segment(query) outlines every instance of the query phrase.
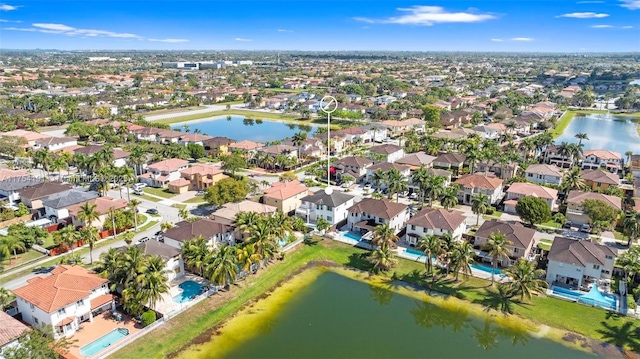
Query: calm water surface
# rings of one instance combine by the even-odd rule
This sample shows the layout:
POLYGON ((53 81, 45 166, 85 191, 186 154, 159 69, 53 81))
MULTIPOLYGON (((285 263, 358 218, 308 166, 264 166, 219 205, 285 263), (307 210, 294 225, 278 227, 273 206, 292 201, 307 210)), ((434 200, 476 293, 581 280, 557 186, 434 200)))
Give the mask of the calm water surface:
POLYGON ((631 150, 635 153, 640 153, 640 137, 637 130, 638 124, 628 117, 600 114, 594 114, 585 116, 576 116, 571 122, 562 135, 555 140, 556 145, 562 142, 576 143, 579 141, 574 137, 578 133, 587 133, 589 140, 583 141, 584 149, 605 149, 617 152, 624 157, 624 153, 631 150))
POLYGON ((317 126, 302 125, 264 120, 247 119, 243 116, 231 116, 229 121, 226 116, 217 116, 215 117, 182 123, 173 124, 170 128, 183 130, 183 125, 187 125, 192 133, 197 128, 204 134, 211 136, 224 136, 238 141, 245 140, 250 140, 263 143, 270 141, 281 140, 285 138, 290 137, 297 132, 304 130, 311 136, 317 126))
POLYGON ((538 359, 557 358, 588 358, 596 356, 568 348, 556 342, 546 339, 536 339, 523 330, 516 330, 500 326, 489 320, 481 319, 468 314, 464 309, 453 311, 378 287, 350 279, 332 272, 322 274, 311 284, 294 293, 278 314, 263 321, 250 322, 251 327, 258 328, 258 333, 250 339, 242 341, 235 337, 221 338, 234 335, 222 328, 222 333, 199 350, 199 355, 189 354, 191 358, 205 358, 216 357, 216 339, 224 339, 233 343, 234 348, 226 353, 225 358, 534 358, 538 359))

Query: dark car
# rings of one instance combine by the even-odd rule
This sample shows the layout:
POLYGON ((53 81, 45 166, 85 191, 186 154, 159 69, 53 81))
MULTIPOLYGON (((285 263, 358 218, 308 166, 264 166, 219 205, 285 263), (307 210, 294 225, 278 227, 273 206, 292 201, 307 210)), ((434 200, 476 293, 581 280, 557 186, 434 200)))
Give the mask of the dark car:
POLYGON ((55 269, 55 266, 49 266, 51 267, 47 267, 41 268, 36 271, 35 270, 35 274, 45 274, 49 273, 55 269))
POLYGON ((158 214, 158 210, 154 208, 150 208, 152 209, 148 209, 147 212, 147 213, 152 214, 158 214))
POLYGON ((572 223, 567 221, 563 226, 563 228, 568 229, 570 229, 572 227, 572 223))

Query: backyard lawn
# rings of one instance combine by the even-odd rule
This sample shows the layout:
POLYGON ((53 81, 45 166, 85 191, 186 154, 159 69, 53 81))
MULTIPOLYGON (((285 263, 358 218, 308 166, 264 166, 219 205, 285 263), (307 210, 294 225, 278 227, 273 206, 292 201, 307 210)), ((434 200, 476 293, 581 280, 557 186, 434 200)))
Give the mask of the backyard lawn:
MULTIPOLYGON (((192 340, 223 321, 247 303, 273 288, 276 284, 311 261, 329 261, 364 270, 370 270, 370 265, 365 258, 367 251, 329 240, 321 240, 301 247, 288 255, 286 260, 274 262, 266 268, 231 287, 230 292, 222 292, 192 307, 145 336, 143 340, 138 340, 114 354, 113 358, 130 358, 134 357, 161 358, 180 350, 192 340)), ((514 304, 515 314, 536 322, 579 333, 636 351, 640 350, 640 338, 635 333, 635 321, 598 308, 590 307, 549 297, 535 297, 531 304, 514 304)), ((477 278, 456 282, 451 276, 437 280, 434 290, 472 302, 485 305, 490 281, 477 278)), ((393 270, 393 278, 401 280, 423 287, 430 281, 424 274, 424 264, 403 259, 399 259, 393 270)))

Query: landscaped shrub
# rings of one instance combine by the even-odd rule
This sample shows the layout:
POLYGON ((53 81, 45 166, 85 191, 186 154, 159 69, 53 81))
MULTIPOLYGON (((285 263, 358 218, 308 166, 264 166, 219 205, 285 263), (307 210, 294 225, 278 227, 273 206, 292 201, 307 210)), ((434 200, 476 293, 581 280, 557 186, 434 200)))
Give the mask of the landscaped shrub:
POLYGON ((637 307, 637 305, 633 298, 633 296, 627 296, 628 302, 628 308, 631 309, 636 309, 637 307))
POLYGON ((494 206, 489 206, 486 211, 485 214, 488 215, 493 215, 495 213, 496 209, 494 206))
POLYGON ((157 318, 156 319, 156 314, 154 311, 150 310, 143 313, 141 318, 142 324, 145 327, 155 322, 157 318))

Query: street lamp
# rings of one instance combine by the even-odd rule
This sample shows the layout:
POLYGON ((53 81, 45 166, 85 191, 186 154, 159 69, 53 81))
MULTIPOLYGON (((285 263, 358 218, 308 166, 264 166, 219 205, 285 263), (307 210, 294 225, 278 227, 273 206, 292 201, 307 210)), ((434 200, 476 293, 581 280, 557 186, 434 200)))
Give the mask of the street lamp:
POLYGON ((330 114, 337 109, 337 100, 332 96, 324 96, 321 100, 319 106, 320 110, 327 114, 327 139, 328 137, 327 146, 327 186, 324 192, 329 195, 334 191, 330 184, 330 173, 331 169, 330 156, 330 114))

